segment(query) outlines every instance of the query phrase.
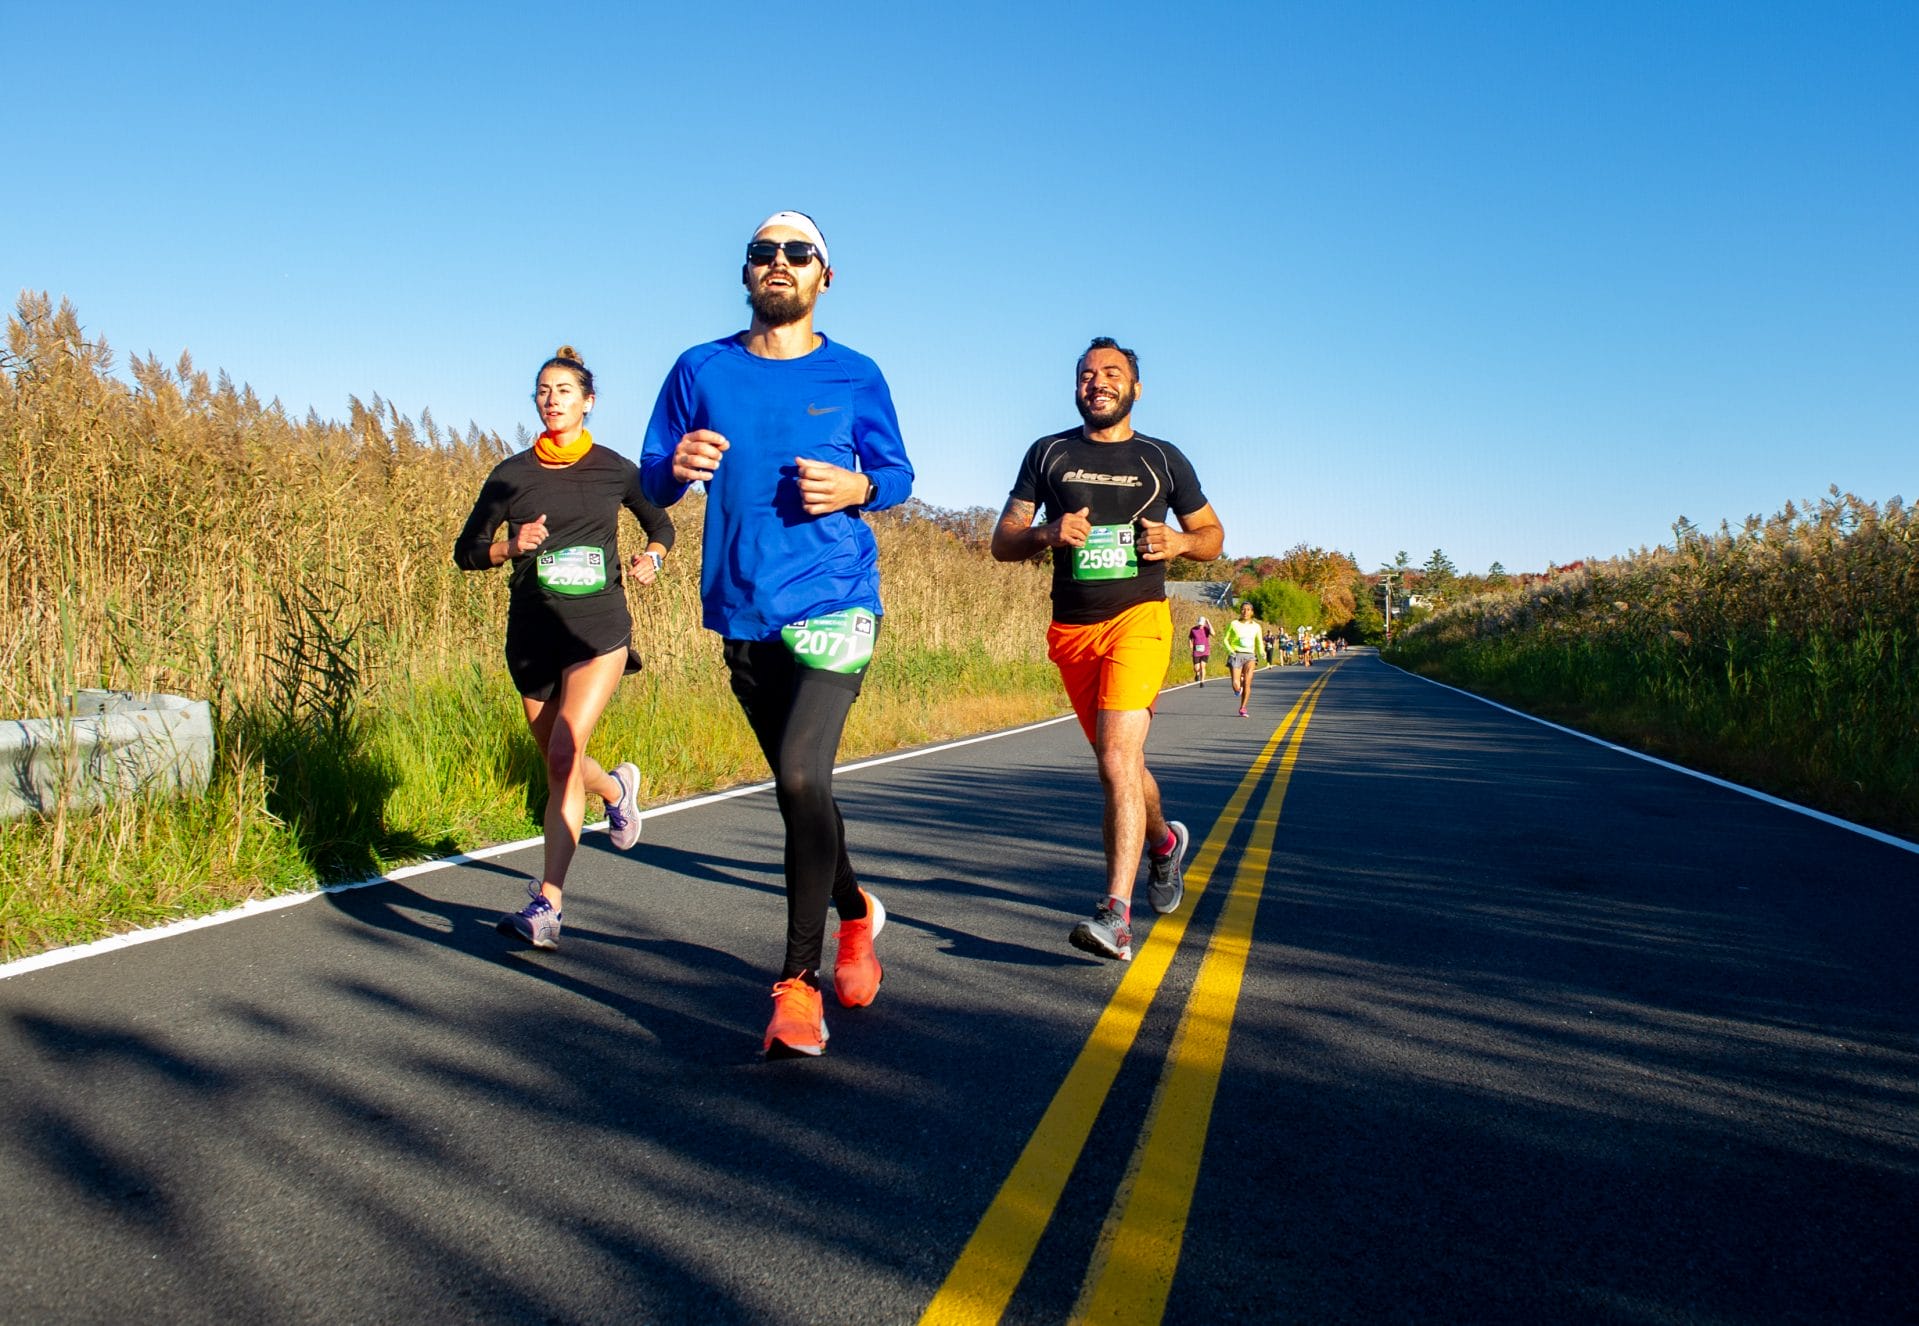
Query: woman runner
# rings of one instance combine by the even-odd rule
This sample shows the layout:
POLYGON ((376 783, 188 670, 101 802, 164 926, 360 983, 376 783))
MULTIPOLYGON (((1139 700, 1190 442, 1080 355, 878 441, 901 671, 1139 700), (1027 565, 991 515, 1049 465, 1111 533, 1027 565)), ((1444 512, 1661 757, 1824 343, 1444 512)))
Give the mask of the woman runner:
POLYGON ((542 876, 528 882, 526 907, 501 919, 499 929, 544 950, 558 948, 565 877, 582 833, 586 792, 604 800, 613 845, 625 851, 639 839, 639 769, 629 761, 608 772, 585 752, 595 727, 622 676, 638 669, 618 550, 618 516, 622 505, 638 519, 648 540, 643 554, 633 554, 625 570, 642 585, 652 584, 675 537, 669 516, 643 495, 636 464, 595 442, 584 424, 595 402, 593 377, 572 346, 563 346, 540 369, 533 398, 544 429, 531 448, 502 461, 490 474, 454 547, 454 560, 464 570, 483 571, 512 562, 505 654, 509 671, 549 777, 542 876), (493 538, 503 521, 507 536, 493 538))
POLYGON ((1248 600, 1240 605, 1240 617, 1228 625, 1226 633, 1230 668, 1234 690, 1240 701, 1238 716, 1249 717, 1247 707, 1256 657, 1262 643, 1261 627, 1254 617, 1255 606, 1248 600))

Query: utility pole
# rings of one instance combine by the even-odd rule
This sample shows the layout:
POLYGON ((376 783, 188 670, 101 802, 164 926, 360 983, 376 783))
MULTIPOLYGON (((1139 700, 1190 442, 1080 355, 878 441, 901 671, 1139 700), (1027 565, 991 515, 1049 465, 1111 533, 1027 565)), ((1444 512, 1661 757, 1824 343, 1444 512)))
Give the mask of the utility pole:
POLYGON ((1385 635, 1386 643, 1390 645, 1392 637, 1392 582, 1393 570, 1383 568, 1380 574, 1384 590, 1384 603, 1385 635))

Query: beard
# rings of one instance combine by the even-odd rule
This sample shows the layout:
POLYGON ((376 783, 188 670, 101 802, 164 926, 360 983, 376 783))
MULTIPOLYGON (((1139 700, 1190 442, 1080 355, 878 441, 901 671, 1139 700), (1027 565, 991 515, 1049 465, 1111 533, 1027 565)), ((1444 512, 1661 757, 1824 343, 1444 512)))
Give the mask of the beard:
POLYGON ((1076 407, 1086 425, 1094 430, 1112 427, 1125 420, 1130 414, 1133 402, 1123 395, 1111 405, 1099 410, 1094 409, 1085 399, 1075 394, 1076 407))
POLYGON ((770 327, 791 325, 803 319, 812 308, 813 301, 796 288, 785 290, 762 289, 748 292, 748 301, 757 320, 770 327))

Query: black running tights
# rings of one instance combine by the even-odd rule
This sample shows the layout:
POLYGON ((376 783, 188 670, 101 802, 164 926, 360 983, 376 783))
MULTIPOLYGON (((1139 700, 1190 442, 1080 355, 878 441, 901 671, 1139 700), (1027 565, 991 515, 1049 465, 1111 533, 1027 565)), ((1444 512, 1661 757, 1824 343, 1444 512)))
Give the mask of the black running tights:
POLYGON ((778 804, 785 826, 784 870, 788 909, 787 941, 782 979, 819 969, 822 959, 828 900, 846 917, 862 917, 866 909, 845 846, 844 821, 833 795, 832 774, 844 725, 863 678, 805 668, 797 663, 781 641, 725 641, 724 655, 733 689, 773 773, 778 804))

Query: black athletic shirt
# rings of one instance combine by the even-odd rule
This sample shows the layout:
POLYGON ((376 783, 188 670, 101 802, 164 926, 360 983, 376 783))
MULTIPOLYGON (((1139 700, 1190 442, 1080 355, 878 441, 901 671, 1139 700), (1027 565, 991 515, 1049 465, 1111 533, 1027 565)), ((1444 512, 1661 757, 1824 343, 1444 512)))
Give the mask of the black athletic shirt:
MULTIPOLYGON (((1192 465, 1173 444, 1138 432, 1125 442, 1092 442, 1077 428, 1036 440, 1026 454, 1009 497, 1041 506, 1040 523, 1086 508, 1093 525, 1136 525, 1143 518, 1164 524, 1169 510, 1182 519, 1208 505, 1192 465)), ((1073 577, 1071 549, 1054 549, 1053 554, 1053 618, 1059 623, 1080 625, 1102 622, 1135 605, 1165 599, 1165 562, 1139 561, 1134 579, 1077 582, 1073 577)))
POLYGON ((512 560, 510 572, 510 610, 540 606, 562 617, 596 615, 615 602, 624 607, 621 564, 618 549, 618 514, 622 505, 634 514, 650 541, 671 548, 675 532, 670 516, 643 495, 636 463, 597 443, 578 461, 562 469, 542 465, 531 448, 502 461, 490 474, 454 547, 455 564, 466 570, 491 570, 489 547, 503 520, 511 537, 524 524, 545 513, 548 536, 540 548, 512 560), (599 550, 605 577, 605 587, 588 594, 559 594, 541 583, 537 571, 538 554, 582 547, 599 550))

